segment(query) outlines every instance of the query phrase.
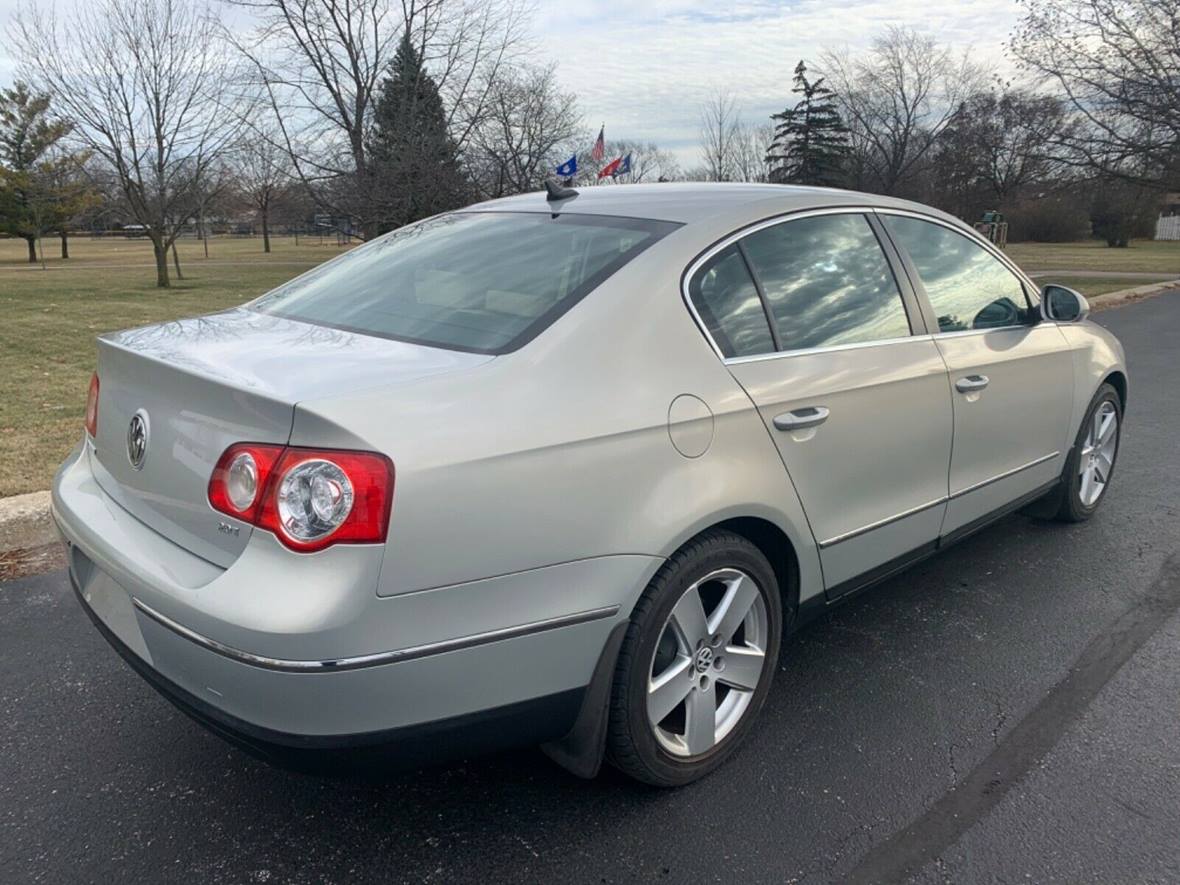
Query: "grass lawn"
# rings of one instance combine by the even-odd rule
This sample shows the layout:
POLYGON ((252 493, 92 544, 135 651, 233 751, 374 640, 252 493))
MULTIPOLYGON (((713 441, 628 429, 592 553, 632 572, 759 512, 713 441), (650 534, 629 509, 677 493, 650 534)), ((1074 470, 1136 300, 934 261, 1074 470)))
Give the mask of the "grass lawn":
POLYGON ((1068 243, 1024 243, 1010 244, 1005 252, 1027 272, 1049 270, 1173 273, 1180 278, 1180 241, 1135 240, 1128 248, 1109 248, 1101 241, 1091 240, 1068 243))
POLYGON ((212 239, 208 261, 198 241, 181 241, 179 251, 185 278, 166 290, 156 289, 154 262, 149 241, 143 240, 74 238, 71 242, 71 260, 50 257, 60 253, 56 240, 44 241, 48 270, 26 264, 26 246, 23 240, 0 239, 0 497, 48 488, 55 467, 80 438, 87 383, 95 361, 94 337, 99 333, 215 311, 247 301, 341 251, 333 239, 301 239, 299 247, 287 238, 272 240, 272 254, 264 255, 260 239, 212 239))
MULTIPOLYGON (((157 290, 151 246, 147 240, 74 238, 71 242, 71 260, 58 259, 58 242, 44 241, 48 271, 27 264, 24 241, 0 238, 0 497, 47 488, 57 465, 80 438, 87 382, 94 365, 94 336, 103 332, 215 311, 247 301, 341 251, 332 239, 274 239, 272 254, 263 254, 260 239, 212 239, 208 260, 197 240, 182 240, 179 249, 185 277, 168 290, 157 290)), ((1008 251, 1026 270, 1079 270, 1180 272, 1180 243, 1137 242, 1129 249, 1108 249, 1098 242, 1065 244, 1015 244, 1008 251)), ((1143 284, 1144 280, 1071 276, 1059 279, 1089 296, 1143 284)), ((1037 282, 1055 281, 1050 275, 1037 282)))

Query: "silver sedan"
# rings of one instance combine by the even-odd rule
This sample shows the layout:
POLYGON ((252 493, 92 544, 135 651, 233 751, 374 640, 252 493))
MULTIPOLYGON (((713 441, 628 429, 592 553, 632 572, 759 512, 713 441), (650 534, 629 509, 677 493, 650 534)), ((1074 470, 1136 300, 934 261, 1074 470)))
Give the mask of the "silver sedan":
POLYGON ((1064 287, 1037 288, 1007 257, 954 218, 911 202, 835 190, 756 185, 663 185, 560 189, 485 203, 401 229, 354 250, 233 311, 100 337, 82 442, 56 475, 52 499, 79 598, 101 632, 146 679, 193 716, 246 747, 297 764, 364 746, 401 761, 534 742, 577 775, 594 776, 604 759, 650 784, 683 785, 722 764, 750 731, 772 683, 783 635, 834 604, 1020 507, 1039 517, 1083 521, 1099 508, 1115 467, 1128 382, 1120 343, 1087 320, 1085 299, 1064 287))

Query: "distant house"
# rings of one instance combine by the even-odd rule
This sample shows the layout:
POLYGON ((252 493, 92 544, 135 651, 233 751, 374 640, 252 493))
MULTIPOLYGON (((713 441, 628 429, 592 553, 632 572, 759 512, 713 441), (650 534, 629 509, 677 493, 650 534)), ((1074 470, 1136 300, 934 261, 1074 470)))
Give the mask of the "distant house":
POLYGON ((1155 240, 1180 240, 1180 192, 1170 192, 1165 194, 1159 218, 1157 219, 1155 235, 1155 240))

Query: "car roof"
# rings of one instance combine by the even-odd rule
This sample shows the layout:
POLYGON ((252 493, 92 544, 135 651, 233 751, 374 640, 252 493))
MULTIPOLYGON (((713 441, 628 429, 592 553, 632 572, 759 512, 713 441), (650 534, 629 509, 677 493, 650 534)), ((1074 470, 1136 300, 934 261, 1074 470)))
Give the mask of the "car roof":
POLYGON ((759 183, 676 182, 575 187, 577 197, 549 203, 544 190, 488 201, 469 207, 466 211, 562 212, 643 218, 690 224, 748 208, 752 215, 772 215, 814 208, 849 206, 905 209, 939 217, 960 224, 959 220, 933 208, 901 199, 834 188, 759 183))

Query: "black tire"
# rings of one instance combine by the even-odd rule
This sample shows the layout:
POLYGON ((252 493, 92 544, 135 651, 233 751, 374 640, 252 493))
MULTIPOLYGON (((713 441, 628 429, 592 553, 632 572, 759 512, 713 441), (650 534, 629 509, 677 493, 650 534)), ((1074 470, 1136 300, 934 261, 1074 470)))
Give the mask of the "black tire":
POLYGON ((1095 513, 1102 502, 1113 477, 1121 447, 1122 415, 1122 405, 1117 390, 1110 384, 1102 384, 1093 398, 1082 422, 1062 475, 1061 500, 1054 518, 1059 521, 1075 523, 1087 520, 1095 513), (1084 504, 1080 495, 1081 485, 1080 471, 1082 452, 1090 426, 1097 411, 1107 402, 1113 404, 1117 420, 1116 435, 1116 445, 1110 471, 1099 497, 1090 505, 1084 504))
POLYGON ((636 605, 619 654, 613 685, 608 738, 608 759, 621 771, 642 782, 663 787, 680 786, 699 779, 720 766, 735 751, 750 730, 768 694, 780 649, 783 619, 781 593, 772 567, 758 548, 744 538, 728 531, 710 530, 684 546, 659 569, 636 605), (736 568, 752 578, 765 605, 768 622, 762 670, 748 706, 730 732, 705 753, 689 758, 675 756, 659 743, 647 719, 647 689, 653 657, 670 615, 688 588, 717 569, 736 568))

